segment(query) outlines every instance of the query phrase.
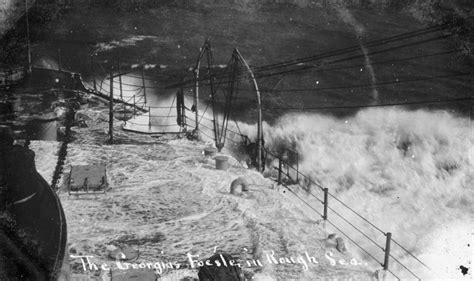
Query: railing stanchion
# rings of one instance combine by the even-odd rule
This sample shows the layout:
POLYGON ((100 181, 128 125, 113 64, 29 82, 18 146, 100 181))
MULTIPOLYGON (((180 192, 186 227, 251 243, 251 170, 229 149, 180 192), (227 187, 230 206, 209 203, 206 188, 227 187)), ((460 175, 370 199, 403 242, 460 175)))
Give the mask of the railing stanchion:
POLYGON ((133 98, 133 114, 135 117, 136 113, 136 97, 134 93, 133 98))
POLYGON ((118 75, 119 79, 120 93, 120 98, 123 102, 123 91, 122 82, 121 71, 121 67, 120 58, 118 58, 117 61, 118 75))
POLYGON ((142 68, 142 79, 143 89, 144 101, 145 105, 147 103, 146 92, 145 74, 145 66, 143 63, 142 68))
POLYGON ((277 158, 279 159, 278 174, 278 184, 281 184, 282 167, 282 162, 281 158, 277 158))
POLYGON ((150 131, 151 127, 151 109, 152 108, 148 107, 149 111, 148 110, 149 115, 148 113, 149 119, 149 123, 148 126, 150 131))
POLYGON ((296 182, 298 185, 299 181, 299 155, 300 154, 296 153, 296 166, 297 164, 296 169, 296 182))
POLYGON ((27 48, 28 62, 28 66, 27 71, 28 69, 28 74, 31 74, 32 70, 31 48, 30 43, 30 37, 29 22, 28 9, 29 3, 28 5, 28 0, 25 0, 25 16, 26 22, 27 48))
POLYGON ((113 106, 114 102, 113 91, 113 75, 111 70, 109 74, 110 78, 110 83, 109 102, 109 143, 112 144, 113 142, 113 117, 114 119, 113 112, 113 106))
POLYGON ((389 268, 390 249, 391 243, 391 238, 392 234, 389 232, 387 232, 386 235, 386 241, 385 250, 385 255, 383 267, 384 270, 388 270, 389 268))
POLYGON ((60 73, 62 71, 61 58, 61 49, 59 49, 57 50, 58 62, 58 69, 60 73))
POLYGON ((194 70, 194 80, 195 78, 194 92, 195 120, 195 132, 197 133, 199 130, 199 116, 198 112, 199 92, 199 72, 200 60, 198 60, 197 64, 194 70))
POLYGON ((327 215, 328 205, 328 188, 324 188, 324 203, 323 216, 323 220, 325 220, 326 221, 328 217, 327 215))
POLYGON ((97 91, 97 85, 95 73, 94 64, 94 54, 92 54, 91 57, 91 67, 93 83, 94 91, 97 91))

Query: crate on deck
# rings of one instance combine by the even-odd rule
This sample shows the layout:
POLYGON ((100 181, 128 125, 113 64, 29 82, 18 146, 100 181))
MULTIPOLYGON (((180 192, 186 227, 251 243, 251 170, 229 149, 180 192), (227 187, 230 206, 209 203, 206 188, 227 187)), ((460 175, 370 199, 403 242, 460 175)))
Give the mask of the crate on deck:
POLYGON ((83 165, 71 166, 68 184, 68 193, 77 195, 84 194, 89 194, 106 193, 108 186, 107 178, 106 173, 106 169, 105 165, 99 164, 94 164, 92 165, 83 165))

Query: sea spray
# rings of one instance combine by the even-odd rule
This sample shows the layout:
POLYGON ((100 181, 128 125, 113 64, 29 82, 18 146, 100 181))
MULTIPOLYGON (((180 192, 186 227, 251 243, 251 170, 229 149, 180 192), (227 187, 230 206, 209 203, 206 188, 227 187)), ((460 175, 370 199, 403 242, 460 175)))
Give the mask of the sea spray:
MULTIPOLYGON (((361 111, 353 117, 342 119, 316 114, 301 113, 284 115, 273 125, 264 124, 264 134, 266 149, 274 151, 282 151, 282 147, 288 147, 298 152, 301 172, 318 181, 337 197, 385 232, 391 232, 395 240, 416 256, 427 257, 425 262, 436 271, 434 276, 457 278, 462 276, 459 270, 439 266, 439 262, 446 259, 467 262, 470 258, 456 241, 464 241, 469 233, 456 231, 459 227, 472 225, 474 213, 474 179, 472 171, 472 158, 473 142, 469 119, 458 117, 443 111, 408 111, 400 109, 371 109, 361 111)), ((379 260, 383 261, 383 253, 379 247, 384 245, 385 236, 362 222, 358 223, 363 231, 373 237, 379 246, 375 245, 330 212, 330 219, 359 242, 379 260)), ((410 257, 398 246, 394 244, 392 254, 423 277, 430 277, 421 270, 423 266, 410 257)), ((356 216, 332 199, 329 205, 350 221, 358 222, 356 216)), ((239 124, 243 133, 255 138, 255 126, 239 124)), ((397 268, 397 263, 392 260, 391 268, 397 268)), ((316 193, 317 187, 311 187, 316 193)))

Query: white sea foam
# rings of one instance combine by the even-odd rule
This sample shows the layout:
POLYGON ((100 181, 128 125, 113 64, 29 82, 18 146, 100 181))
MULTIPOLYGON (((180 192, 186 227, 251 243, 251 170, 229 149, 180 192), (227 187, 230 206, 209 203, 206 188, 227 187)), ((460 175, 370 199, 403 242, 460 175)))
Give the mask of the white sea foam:
MULTIPOLYGON (((472 263, 472 245, 468 246, 473 225, 474 209, 474 184, 472 156, 473 146, 472 128, 469 119, 454 116, 446 112, 410 111, 399 109, 372 109, 362 111, 353 117, 342 119, 316 114, 286 114, 272 126, 264 125, 266 149, 282 152, 282 147, 294 149, 299 153, 299 166, 302 172, 327 187, 333 194, 386 232, 392 232, 395 240, 434 269, 437 278, 469 278, 473 275, 462 276, 459 266, 472 263)), ((374 255, 379 261, 383 261, 383 252, 330 211, 329 218, 374 255)), ((332 199, 330 206, 349 220, 357 224, 380 245, 384 247, 384 236, 371 228, 332 199)), ((420 276, 429 277, 420 264, 403 252, 397 245, 393 244, 393 255, 420 276)), ((239 128, 250 136, 255 136, 256 128, 242 123, 239 128)), ((391 268, 399 269, 392 258, 391 268)), ((313 193, 317 194, 317 187, 312 187, 313 193)), ((399 271, 402 276, 410 277, 399 271)))

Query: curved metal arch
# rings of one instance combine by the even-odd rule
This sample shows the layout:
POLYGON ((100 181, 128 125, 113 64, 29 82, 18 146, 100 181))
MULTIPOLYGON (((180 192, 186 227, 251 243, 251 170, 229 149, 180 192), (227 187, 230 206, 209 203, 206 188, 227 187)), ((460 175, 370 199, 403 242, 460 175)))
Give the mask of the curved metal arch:
MULTIPOLYGON (((205 54, 207 59, 207 72, 209 79, 209 83, 211 90, 211 97, 214 121, 213 122, 215 141, 216 148, 220 151, 223 148, 225 140, 225 132, 227 128, 225 128, 226 120, 229 116, 228 114, 225 114, 222 132, 219 132, 217 121, 215 102, 215 92, 213 78, 211 74, 211 69, 213 64, 212 59, 212 52, 209 39, 207 39, 201 48, 199 55, 194 68, 194 93, 195 115, 195 132, 197 135, 199 128, 199 116, 198 109, 199 91, 200 71, 201 61, 205 54)), ((256 95, 258 117, 257 128, 257 157, 256 161, 258 170, 262 172, 264 167, 263 158, 263 139, 262 118, 261 96, 257 82, 253 72, 237 48, 235 48, 232 54, 232 60, 236 62, 240 62, 245 68, 253 84, 256 95)), ((230 92, 228 96, 230 100, 228 101, 227 106, 231 106, 232 93, 230 92)), ((230 79, 229 83, 235 83, 234 79, 230 79)), ((231 91, 233 91, 233 87, 230 87, 231 91)), ((228 107, 226 110, 230 110, 228 107)))
POLYGON ((195 116, 195 134, 198 134, 199 126, 199 111, 198 109, 199 95, 200 67, 202 58, 206 55, 207 61, 207 73, 209 77, 209 82, 211 89, 211 96, 213 111, 214 122, 213 123, 214 129, 213 127, 215 137, 216 147, 219 148, 217 128, 215 122, 216 118, 215 111, 214 94, 214 90, 212 78, 211 74, 212 60, 212 51, 210 41, 211 40, 207 39, 206 40, 201 48, 194 69, 194 94, 195 116))
POLYGON ((263 171, 264 163, 262 163, 263 153, 263 137, 262 118, 263 120, 262 114, 261 97, 257 82, 253 73, 253 72, 237 48, 235 48, 233 54, 245 67, 251 80, 252 80, 255 92, 256 93, 257 109, 258 116, 257 129, 257 168, 259 171, 263 171))

